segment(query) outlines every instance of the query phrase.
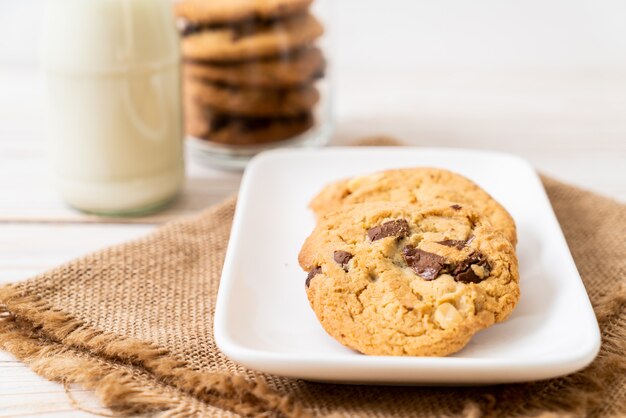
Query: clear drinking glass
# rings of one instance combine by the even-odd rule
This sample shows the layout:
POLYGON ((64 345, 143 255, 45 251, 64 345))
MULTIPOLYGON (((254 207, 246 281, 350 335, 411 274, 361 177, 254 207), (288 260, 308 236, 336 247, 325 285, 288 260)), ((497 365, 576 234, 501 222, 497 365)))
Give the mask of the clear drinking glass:
POLYGON ((282 147, 322 146, 328 142, 332 128, 332 119, 329 42, 332 0, 319 0, 284 3, 301 4, 294 9, 263 10, 259 9, 236 9, 239 2, 183 0, 176 7, 182 46, 184 106, 187 143, 193 159, 204 164, 232 168, 242 168, 252 156, 263 150, 282 147), (220 10, 210 8, 220 6, 220 10))

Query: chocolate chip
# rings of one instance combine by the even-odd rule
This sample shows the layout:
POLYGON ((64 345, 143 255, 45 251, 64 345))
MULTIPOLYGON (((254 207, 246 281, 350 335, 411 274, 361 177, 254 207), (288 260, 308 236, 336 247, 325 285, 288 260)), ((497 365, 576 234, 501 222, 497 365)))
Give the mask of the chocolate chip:
POLYGON ((307 288, 308 288, 313 277, 314 277, 318 274, 322 274, 322 270, 320 266, 317 266, 315 267, 309 271, 305 284, 307 288))
POLYGON ((455 278, 456 281, 464 283, 478 283, 485 279, 489 274, 491 268, 486 258, 482 253, 475 252, 470 255, 453 269, 452 274, 455 278), (472 268, 473 264, 484 268, 486 274, 485 277, 480 277, 472 268))
POLYGON ((449 239, 437 242, 439 244, 450 247, 454 247, 458 249, 458 250, 462 250, 466 245, 466 241, 458 240, 452 240, 449 239))
POLYGON ((432 280, 436 278, 445 265, 445 258, 433 253, 428 252, 412 246, 406 246, 402 252, 405 260, 408 266, 412 268, 416 273, 426 280, 432 280))
POLYGON ((461 206, 457 204, 454 204, 450 206, 453 209, 458 210, 462 209, 462 206, 461 206))
POLYGON ((467 283, 478 283, 483 280, 482 279, 476 275, 472 268, 470 266, 470 268, 463 272, 459 273, 455 276, 455 280, 458 282, 467 283))
POLYGON ((476 264, 480 261, 481 257, 480 253, 474 252, 469 255, 469 256, 454 267, 451 274, 455 275, 468 269, 472 264, 476 264))
POLYGON ((408 236, 410 232, 410 228, 408 222, 402 218, 397 220, 389 221, 375 227, 371 228, 366 232, 371 241, 375 241, 387 237, 394 236, 400 238, 408 236))
POLYGON ((333 257, 335 262, 342 266, 343 269, 347 271, 347 267, 348 263, 353 257, 353 255, 347 251, 337 250, 338 251, 334 251, 333 257))

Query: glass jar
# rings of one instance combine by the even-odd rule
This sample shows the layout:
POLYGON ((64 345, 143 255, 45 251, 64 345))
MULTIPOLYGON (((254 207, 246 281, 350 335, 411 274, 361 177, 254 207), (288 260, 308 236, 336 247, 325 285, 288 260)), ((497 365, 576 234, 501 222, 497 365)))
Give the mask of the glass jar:
POLYGON ((77 209, 95 214, 116 216, 140 214, 155 210, 171 200, 178 192, 184 180, 183 143, 179 40, 169 0, 48 0, 43 38, 43 56, 46 86, 47 135, 57 188, 66 202, 77 209))
POLYGON ((231 168, 242 168, 253 155, 266 149, 291 146, 320 146, 326 144, 331 134, 331 96, 329 76, 328 35, 331 0, 280 0, 269 2, 216 0, 212 1, 184 0, 175 5, 182 42, 184 107, 187 142, 192 158, 201 163, 231 168))

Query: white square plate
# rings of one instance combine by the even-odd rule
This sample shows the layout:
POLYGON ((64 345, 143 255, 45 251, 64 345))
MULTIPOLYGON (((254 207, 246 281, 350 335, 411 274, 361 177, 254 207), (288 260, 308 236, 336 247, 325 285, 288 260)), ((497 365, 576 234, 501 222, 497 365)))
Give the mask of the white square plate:
POLYGON ((572 373, 589 364, 597 354, 600 344, 599 329, 587 295, 542 184, 532 167, 521 158, 501 153, 452 149, 394 148, 330 148, 318 150, 278 150, 261 154, 249 164, 243 179, 217 300, 214 328, 217 345, 228 357, 249 368, 273 374, 311 380, 352 383, 432 384, 488 384, 544 379, 572 373), (301 245, 314 227, 314 217, 307 207, 308 202, 326 183, 349 176, 370 173, 378 170, 414 166, 429 166, 447 168, 474 180, 505 206, 516 220, 519 235, 518 254, 520 264, 521 300, 509 320, 478 333, 463 350, 449 357, 408 357, 364 356, 344 347, 326 334, 309 306, 304 287, 306 275, 297 264, 297 255, 301 245))

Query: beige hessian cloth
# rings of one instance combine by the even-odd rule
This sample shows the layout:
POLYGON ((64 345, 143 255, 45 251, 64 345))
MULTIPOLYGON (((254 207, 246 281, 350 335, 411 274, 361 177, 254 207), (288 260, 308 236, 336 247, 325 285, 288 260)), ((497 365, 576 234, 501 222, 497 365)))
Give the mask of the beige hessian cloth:
POLYGON ((24 282, 0 288, 0 345, 45 378, 66 383, 77 383, 96 392, 104 404, 119 414, 153 414, 159 416, 252 416, 275 417, 335 416, 346 417, 481 417, 522 416, 527 417, 626 416, 626 318, 625 314, 626 248, 626 206, 546 178, 544 182, 596 311, 603 337, 601 353, 588 369, 568 377, 527 384, 455 388, 351 386, 329 385, 256 374, 231 362, 218 351, 213 340, 212 326, 215 298, 235 204, 233 199, 208 210, 198 216, 169 223, 143 239, 100 251, 24 282))

